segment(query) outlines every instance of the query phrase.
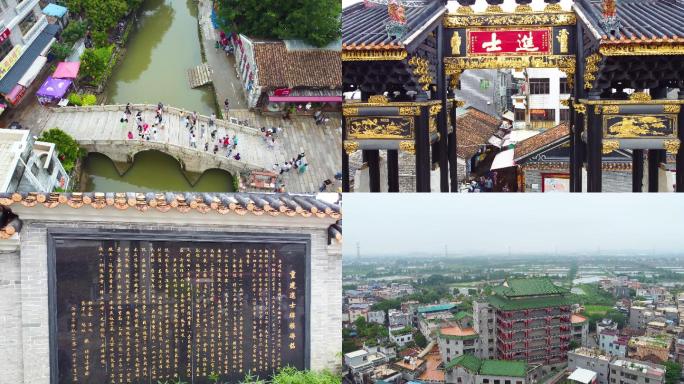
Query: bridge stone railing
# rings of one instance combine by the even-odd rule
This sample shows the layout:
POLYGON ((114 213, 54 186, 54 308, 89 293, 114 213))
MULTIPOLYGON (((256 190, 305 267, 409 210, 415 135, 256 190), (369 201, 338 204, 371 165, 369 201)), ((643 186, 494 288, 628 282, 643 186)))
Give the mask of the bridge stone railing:
MULTIPOLYGON (((50 108, 54 113, 94 112, 124 112, 126 105, 121 104, 114 104, 110 105, 78 106, 56 107, 50 108)), ((228 120, 224 120, 217 117, 214 121, 216 126, 258 136, 261 135, 260 130, 249 126, 233 123, 228 120)), ((172 106, 165 105, 163 109, 164 113, 175 115, 181 118, 183 114, 191 113, 192 111, 180 109, 172 106)), ((156 111, 158 105, 148 104, 131 104, 130 106, 132 111, 156 111)), ((210 117, 203 115, 198 115, 198 121, 207 125, 210 117)))

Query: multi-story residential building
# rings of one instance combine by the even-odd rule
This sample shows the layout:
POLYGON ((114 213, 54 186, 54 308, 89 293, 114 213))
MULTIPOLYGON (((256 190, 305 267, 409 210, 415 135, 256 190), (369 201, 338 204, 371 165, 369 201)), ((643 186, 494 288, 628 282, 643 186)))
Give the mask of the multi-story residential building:
POLYGON ((681 334, 675 339, 674 344, 674 356, 676 361, 680 364, 684 364, 684 335, 681 334))
POLYGON ((511 109, 512 105, 511 95, 512 81, 510 70, 473 69, 464 71, 460 77, 460 87, 454 91, 456 96, 464 100, 467 105, 477 109, 489 115, 498 116, 511 109))
POLYGON ((652 309, 642 306, 631 306, 629 313, 629 327, 637 329, 644 328, 648 322, 652 321, 655 316, 652 309))
POLYGON ((588 321, 586 317, 576 314, 571 314, 572 334, 572 338, 579 346, 586 347, 588 340, 588 321))
POLYGON ((426 360, 414 357, 405 357, 405 358, 392 364, 392 368, 402 373, 402 379, 406 381, 411 381, 417 379, 422 373, 426 371, 427 367, 427 362, 426 360))
POLYGON ((388 357, 376 350, 370 351, 364 349, 355 351, 344 354, 344 364, 350 373, 355 376, 359 375, 359 376, 371 371, 375 367, 388 362, 388 357))
POLYGON ((610 384, 663 384, 665 381, 665 367, 661 365, 628 359, 617 359, 610 364, 610 384))
POLYGON ((658 306, 658 311, 662 313, 663 317, 667 320, 673 322, 671 323, 678 324, 679 322, 679 312, 677 307, 673 306, 658 306))
POLYGON ((606 329, 599 333, 599 348, 604 352, 613 356, 625 357, 627 353, 627 346, 629 339, 629 337, 625 335, 620 335, 617 330, 606 329))
POLYGON ((618 327, 618 324, 611 319, 602 319, 602 320, 596 323, 596 333, 599 334, 606 330, 612 330, 617 331, 618 327))
MULTIPOLYGON (((571 305, 567 289, 555 285, 547 278, 529 278, 527 279, 509 279, 500 286, 494 287, 493 294, 486 298, 489 306, 494 307, 496 350, 495 358, 506 360, 523 360, 529 363, 544 363, 549 364, 564 361, 572 338, 571 305)), ((475 323, 479 323, 479 311, 475 311, 475 323)))
POLYGON ((487 301, 483 299, 478 299, 473 302, 473 311, 474 315, 473 322, 473 327, 475 331, 480 337, 481 342, 478 345, 478 351, 475 355, 481 358, 486 359, 494 358, 496 354, 495 350, 496 346, 495 342, 496 338, 495 315, 493 307, 489 305, 487 301))
POLYGON ((46 193, 53 192, 58 188, 67 189, 70 178, 58 158, 55 145, 51 143, 36 141, 28 130, 20 130, 0 129, 0 192, 8 193, 17 192, 42 192, 46 193))
POLYGON ((443 363, 449 363, 454 359, 465 354, 471 354, 478 357, 481 350, 480 345, 480 337, 473 328, 473 320, 470 314, 463 312, 459 312, 455 318, 456 322, 439 329, 437 340, 440 353, 443 363))
POLYGON ((600 350, 581 347, 568 352, 568 370, 573 371, 578 368, 588 369, 597 373, 597 380, 598 384, 609 384, 609 367, 612 357, 600 350))
POLYGON ((46 57, 50 48, 55 41, 54 35, 59 31, 59 26, 55 24, 49 24, 46 16, 42 14, 39 0, 5 0, 0 2, 0 93, 8 104, 13 106, 19 104, 23 99, 27 91, 47 61, 46 57))
POLYGON ((412 294, 416 291, 410 284, 393 283, 388 286, 374 291, 373 294, 375 296, 382 299, 388 299, 386 300, 394 299, 412 294))
POLYGON ((666 322, 662 321, 656 321, 654 320, 647 323, 646 328, 645 335, 648 336, 656 336, 666 332, 668 328, 668 324, 666 322))
POLYGON ((409 327, 391 328, 390 326, 389 331, 389 339, 400 347, 402 347, 414 340, 413 337, 412 329, 409 327))
POLYGON ((411 314, 409 313, 393 309, 389 309, 388 313, 389 327, 403 327, 411 325, 411 314))
POLYGON ((649 287, 641 287, 636 289, 636 296, 641 297, 652 300, 655 302, 664 302, 668 301, 673 297, 670 293, 666 288, 658 286, 651 286, 649 287))
POLYGON ((672 336, 665 334, 654 336, 643 336, 631 338, 628 343, 628 356, 635 359, 652 361, 657 360, 662 362, 668 360, 669 353, 672 348, 673 342, 672 336))
POLYGON ((365 303, 369 294, 367 291, 355 290, 348 290, 343 293, 348 304, 354 304, 365 303))
POLYGON ((368 314, 368 322, 380 324, 384 324, 385 322, 385 311, 381 310, 377 311, 369 311, 368 314))
POLYGON ((515 116, 514 129, 525 129, 540 130, 552 128, 569 119, 569 109, 561 104, 560 100, 568 99, 570 95, 570 89, 567 83, 567 75, 557 69, 530 68, 522 73, 514 71, 514 77, 520 79, 521 85, 517 94, 512 95, 515 116))
POLYGON ((453 317, 453 313, 457 308, 456 304, 450 303, 441 304, 421 307, 417 308, 418 327, 422 334, 428 339, 432 340, 435 332, 442 327, 445 322, 453 317))
POLYGON ((356 321, 357 318, 362 317, 368 322, 368 314, 370 310, 370 305, 365 303, 361 303, 359 304, 353 304, 349 305, 348 309, 349 317, 349 321, 352 322, 356 321))
POLYGON ((445 363, 445 383, 472 384, 525 384, 535 382, 538 378, 540 374, 540 370, 535 367, 530 367, 525 361, 486 360, 480 359, 473 355, 467 354, 459 357, 453 360, 449 363, 445 363))

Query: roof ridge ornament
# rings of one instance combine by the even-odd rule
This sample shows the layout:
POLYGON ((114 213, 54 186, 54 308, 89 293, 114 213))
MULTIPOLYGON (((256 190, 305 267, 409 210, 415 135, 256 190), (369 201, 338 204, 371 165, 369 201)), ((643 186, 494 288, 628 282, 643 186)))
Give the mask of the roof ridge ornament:
POLYGON ((618 0, 603 0, 602 8, 603 14, 603 18, 600 22, 602 28, 608 33, 614 35, 620 27, 620 21, 617 16, 617 12, 618 0))
POLYGON ((406 20, 405 9, 403 3, 399 0, 389 0, 387 3, 389 19, 385 27, 389 38, 401 39, 406 33, 408 29, 406 25, 407 19, 406 20))

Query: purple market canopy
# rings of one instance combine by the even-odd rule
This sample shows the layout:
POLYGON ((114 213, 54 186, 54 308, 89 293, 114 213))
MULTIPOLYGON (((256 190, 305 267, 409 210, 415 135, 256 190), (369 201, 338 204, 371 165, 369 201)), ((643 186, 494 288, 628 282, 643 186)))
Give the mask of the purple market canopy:
POLYGON ((37 92, 37 96, 39 97, 62 98, 69 88, 72 83, 72 80, 64 79, 59 79, 48 77, 37 92))

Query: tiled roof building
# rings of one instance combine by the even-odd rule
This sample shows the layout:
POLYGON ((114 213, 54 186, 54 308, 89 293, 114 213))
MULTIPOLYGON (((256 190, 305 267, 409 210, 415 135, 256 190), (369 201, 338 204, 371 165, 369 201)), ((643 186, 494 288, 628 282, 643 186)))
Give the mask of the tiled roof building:
POLYGON ((336 89, 341 88, 342 78, 342 72, 340 56, 339 52, 330 50, 316 50, 288 51, 285 44, 281 41, 275 42, 255 42, 255 57, 257 66, 259 70, 259 86, 281 88, 314 87, 336 89))
MULTIPOLYGON (((549 192, 547 178, 555 182, 554 186, 562 186, 556 183, 563 179, 568 180, 570 169, 570 132, 569 127, 565 122, 557 126, 530 137, 516 144, 514 150, 515 163, 518 167, 518 192, 549 192)), ((630 153, 624 150, 617 150, 608 154, 604 154, 602 163, 603 175, 603 190, 607 192, 630 192, 632 188, 631 169, 632 165, 630 153)))
POLYGON ((419 80, 422 76, 416 73, 409 63, 412 57, 428 58, 428 77, 435 78, 435 55, 436 38, 429 33, 442 20, 442 16, 446 11, 446 0, 433 0, 405 8, 406 23, 404 32, 399 37, 390 34, 386 28, 389 22, 388 7, 384 5, 360 2, 343 9, 342 16, 342 51, 344 92, 358 90, 375 94, 397 90, 406 91, 411 90, 420 91, 426 83, 419 80), (366 62, 372 62, 378 65, 366 66, 366 62))
POLYGON ((485 297, 489 304, 494 309, 496 334, 496 357, 505 360, 523 360, 536 363, 555 363, 563 360, 568 349, 571 338, 571 302, 567 289, 554 285, 552 281, 547 278, 529 278, 527 279, 511 279, 494 288, 492 295, 485 297))
POLYGON ((339 105, 342 101, 342 66, 338 42, 322 48, 312 47, 300 41, 289 40, 279 41, 253 39, 247 36, 241 35, 235 38, 237 48, 235 52, 238 76, 245 90, 249 108, 268 107, 270 111, 282 110, 294 104, 319 103, 327 103, 331 105, 339 105))
POLYGON ((459 157, 467 161, 475 155, 482 146, 486 145, 491 136, 497 131, 500 124, 500 120, 493 116, 480 111, 474 108, 470 108, 463 114, 457 116, 457 153, 459 157))
POLYGON ((453 360, 445 365, 447 382, 452 383, 469 383, 494 382, 496 381, 523 384, 531 381, 531 376, 530 368, 526 362, 522 361, 488 360, 484 359, 480 359, 473 355, 469 354, 465 354, 453 360))
POLYGON ((574 3, 574 9, 582 23, 587 39, 584 45, 588 52, 598 52, 602 56, 597 64, 598 70, 592 84, 591 92, 599 94, 614 87, 619 90, 624 88, 656 90, 674 83, 681 88, 684 75, 684 57, 681 53, 684 46, 684 4, 678 1, 647 0, 643 1, 619 1, 616 9, 617 25, 611 28, 604 28, 603 21, 602 2, 594 0, 579 0, 574 3), (662 59, 663 55, 668 55, 667 61, 662 59))
MULTIPOLYGON (((227 193, 60 193, 43 194, 39 193, 13 194, 0 194, 0 239, 9 237, 21 229, 21 222, 11 211, 13 206, 33 207, 39 205, 52 209, 62 206, 83 210, 90 208, 98 210, 111 209, 137 211, 141 212, 154 211, 163 213, 171 211, 183 213, 197 212, 203 214, 236 214, 242 216, 249 214, 257 216, 263 215, 292 217, 293 216, 341 219, 341 207, 319 200, 312 196, 300 195, 257 193, 251 194, 227 193)), ((341 222, 329 227, 329 237, 338 241, 342 238, 341 222)))

